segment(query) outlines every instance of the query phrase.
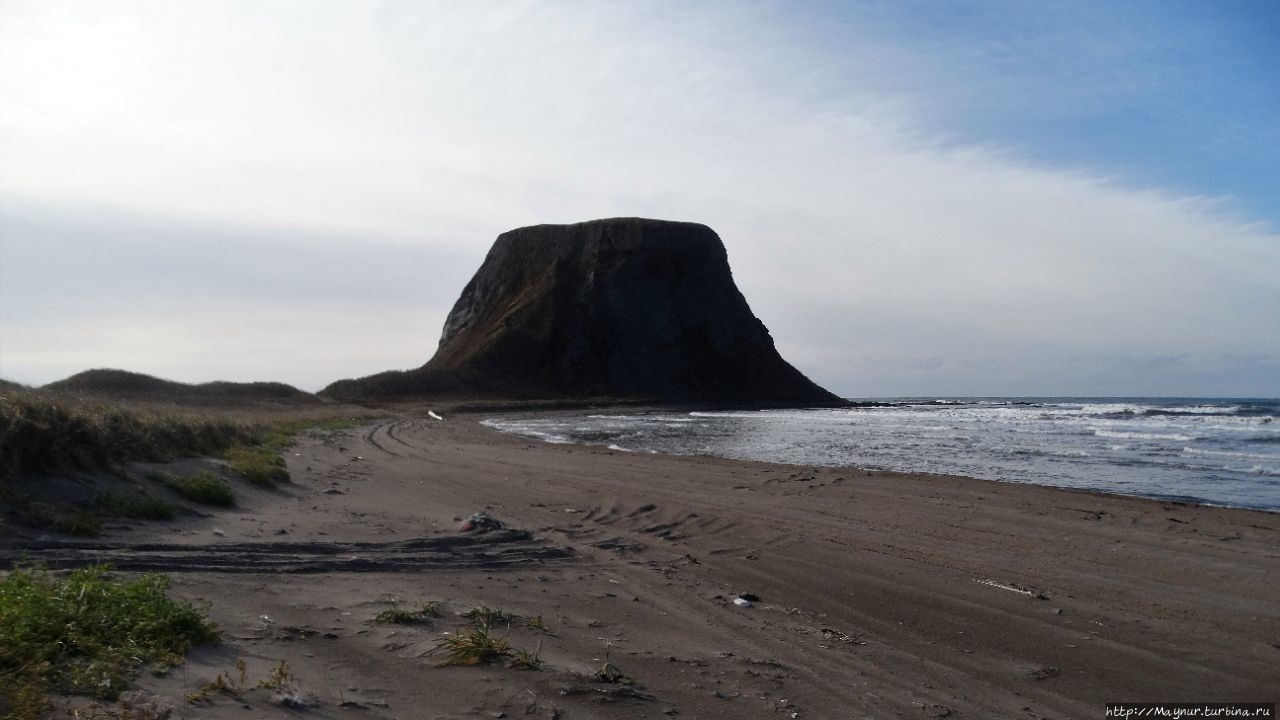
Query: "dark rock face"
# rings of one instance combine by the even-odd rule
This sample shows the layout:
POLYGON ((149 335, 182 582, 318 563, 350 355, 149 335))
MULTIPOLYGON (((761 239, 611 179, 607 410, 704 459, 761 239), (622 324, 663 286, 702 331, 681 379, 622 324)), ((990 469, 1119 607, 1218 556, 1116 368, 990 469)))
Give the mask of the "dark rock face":
POLYGON ((780 357, 766 328, 753 314, 732 279, 724 246, 713 230, 698 224, 621 217, 570 225, 542 225, 513 230, 499 236, 478 272, 464 289, 447 319, 437 353, 422 369, 335 384, 325 391, 339 398, 353 394, 380 396, 443 392, 509 397, 652 399, 662 401, 696 401, 769 405, 843 405, 840 399, 814 384, 780 357))

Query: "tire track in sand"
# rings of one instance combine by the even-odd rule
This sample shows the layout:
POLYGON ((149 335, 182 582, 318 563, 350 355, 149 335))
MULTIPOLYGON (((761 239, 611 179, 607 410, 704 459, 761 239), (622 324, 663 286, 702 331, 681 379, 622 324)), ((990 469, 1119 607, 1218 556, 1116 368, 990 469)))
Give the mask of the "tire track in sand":
POLYGON ((120 570, 143 571, 248 573, 395 572, 442 568, 498 568, 519 565, 551 563, 576 557, 574 549, 548 545, 525 530, 502 530, 474 536, 447 536, 383 542, 299 542, 223 543, 207 545, 188 545, 161 543, 85 543, 65 541, 42 541, 23 548, 21 554, 0 554, 0 567, 9 568, 35 559, 53 568, 108 563, 120 570))

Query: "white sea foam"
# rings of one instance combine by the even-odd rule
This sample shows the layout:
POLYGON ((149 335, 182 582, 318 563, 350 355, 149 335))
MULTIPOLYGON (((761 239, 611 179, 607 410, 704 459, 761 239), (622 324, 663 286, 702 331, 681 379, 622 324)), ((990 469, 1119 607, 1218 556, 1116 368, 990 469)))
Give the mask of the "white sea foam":
POLYGON ((1255 465, 1247 468, 1237 467, 1224 467, 1223 469, 1235 472, 1246 473, 1256 475, 1280 477, 1280 468, 1260 465, 1255 465))
POLYGON ((1157 408, 1161 411, 1175 414, 1216 415, 1230 415, 1240 411, 1240 406, 1191 406, 1189 407, 1167 408, 1157 408))
POLYGON ((1150 433, 1127 431, 1117 431, 1094 428, 1093 432, 1098 437, 1113 439, 1124 439, 1172 441, 1179 442, 1185 442, 1194 440, 1195 436, 1181 434, 1150 433))
POLYGON ((1126 404, 1088 404, 1081 406, 1079 413, 1087 415, 1102 415, 1127 413, 1139 415, 1155 407, 1147 405, 1126 404))
POLYGON ((1185 447, 1181 450, 1184 454, 1241 459, 1248 459, 1272 461, 1280 463, 1280 455, 1256 453, 1208 450, 1189 447, 1185 447))
POLYGON ((529 423, 524 422, 488 419, 481 421, 481 425, 501 431, 524 436, 532 437, 553 444, 571 444, 575 442, 572 438, 555 432, 548 432, 536 429, 529 423))

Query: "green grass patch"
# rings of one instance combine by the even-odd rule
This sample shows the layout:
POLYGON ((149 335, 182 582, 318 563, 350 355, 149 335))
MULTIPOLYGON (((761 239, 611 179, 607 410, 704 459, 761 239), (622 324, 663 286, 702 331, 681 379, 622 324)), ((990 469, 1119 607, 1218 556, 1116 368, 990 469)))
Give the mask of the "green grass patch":
POLYGON ((101 528, 101 518, 91 511, 80 509, 71 512, 58 518, 53 524, 54 529, 73 536, 90 537, 97 536, 101 528))
POLYGON ((52 505, 45 502, 34 500, 24 495, 8 492, 0 496, 0 502, 9 507, 22 522, 35 527, 44 528, 53 528, 58 519, 57 509, 52 505))
POLYGON ((332 418, 320 420, 300 420, 277 423, 259 430, 252 443, 236 445, 227 451, 225 456, 234 472, 250 482, 263 487, 272 487, 277 483, 289 481, 289 475, 285 461, 280 453, 294 444, 298 434, 309 431, 334 431, 356 425, 365 420, 360 418, 332 418))
POLYGON ((39 717, 48 706, 47 693, 81 694, 111 700, 128 687, 141 665, 166 666, 180 663, 184 654, 194 646, 219 640, 219 631, 205 616, 205 611, 186 601, 170 599, 166 593, 169 579, 153 572, 131 581, 113 576, 105 565, 82 568, 61 579, 44 569, 14 569, 0 583, 0 715, 22 720, 39 717))
POLYGON ((103 516, 113 516, 139 520, 170 520, 177 514, 174 505, 166 501, 146 496, 122 495, 108 492, 98 495, 87 507, 66 503, 58 505, 32 499, 19 493, 0 493, 0 501, 24 524, 75 536, 92 537, 100 533, 103 516))
POLYGON ((311 431, 331 432, 356 426, 368 421, 369 417, 341 417, 335 418, 296 420, 277 423, 265 429, 257 439, 257 445, 276 452, 282 451, 295 444, 296 436, 304 432, 311 431))
POLYGON ((165 478, 164 482, 182 497, 197 503, 220 507, 231 507, 235 505, 235 496, 229 484, 209 471, 203 471, 192 475, 165 478))
POLYGON ((238 446, 231 449, 225 455, 233 471, 253 484, 266 487, 274 487, 276 482, 288 482, 289 476, 284 459, 274 450, 261 445, 257 446, 238 446))
POLYGON ((147 496, 123 495, 107 492, 96 497, 95 505, 104 512, 120 517, 139 520, 169 520, 176 516, 176 506, 164 500, 147 496))
POLYGON ((86 537, 96 536, 100 532, 101 519, 94 513, 83 509, 66 506, 60 507, 19 494, 11 492, 0 492, 0 504, 4 505, 21 522, 30 526, 72 535, 86 537))

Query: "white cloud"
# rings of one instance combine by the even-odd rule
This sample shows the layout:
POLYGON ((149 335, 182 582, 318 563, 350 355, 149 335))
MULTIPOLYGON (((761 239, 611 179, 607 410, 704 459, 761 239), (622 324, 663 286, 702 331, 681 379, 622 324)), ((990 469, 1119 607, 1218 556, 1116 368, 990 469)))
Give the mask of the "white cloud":
MULTIPOLYGON (((24 331, 12 294, 0 310, 3 373, 50 379, 79 363, 148 369, 146 349, 168 338, 167 376, 187 379, 271 377, 310 386, 378 369, 362 357, 404 368, 426 360, 453 295, 496 234, 517 225, 639 214, 706 222, 724 237, 739 284, 790 360, 836 390, 852 394, 1108 392, 1280 394, 1276 381, 1246 362, 1237 378, 1206 380, 1221 354, 1280 359, 1280 341, 1268 314, 1280 304, 1280 237, 1225 213, 1215 202, 1129 187, 1080 171, 1031 166, 1006 149, 954 146, 927 133, 920 113, 939 111, 915 95, 891 95, 893 66, 874 44, 842 51, 797 45, 787 29, 770 30, 769 9, 671 4, 384 4, 276 4, 155 3, 127 6, 9 5, 0 29, 0 198, 9 228, 29 209, 104 207, 146 218, 176 219, 178 247, 193 249, 241 231, 263 248, 318 243, 360 251, 398 246, 443 259, 411 323, 402 297, 386 298, 386 283, 411 281, 374 270, 341 283, 338 298, 296 274, 272 276, 287 300, 267 294, 256 299, 288 310, 289 323, 231 297, 189 327, 187 313, 112 314, 110 340, 88 333, 77 348, 56 350, 53 335, 80 331, 73 311, 41 318, 46 333, 24 331), (215 328, 233 346, 258 349, 219 365, 191 327, 215 328), (1141 359, 1183 354, 1192 360, 1155 367, 1141 359), (1126 368, 1152 373, 1140 391, 1126 368), (331 312, 344 301, 360 312, 331 312), (326 340, 347 340, 339 354, 326 340)), ((40 239, 27 234, 13 241, 0 225, 0 248, 12 257, 39 254, 40 239)), ((70 294, 72 306, 137 291, 98 285, 70 294)), ((120 233, 98 232, 107 273, 120 233)), ((223 267, 228 295, 243 285, 244 268, 223 267)), ((183 278, 181 251, 158 269, 183 278)))

